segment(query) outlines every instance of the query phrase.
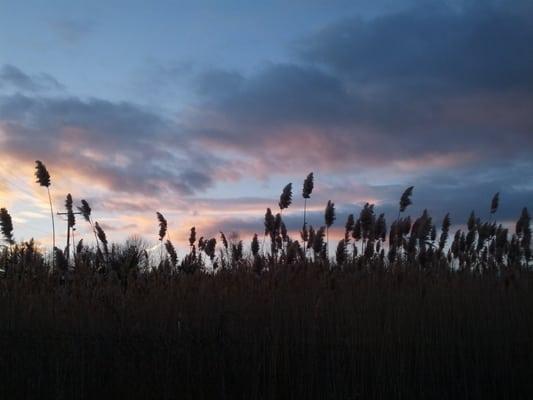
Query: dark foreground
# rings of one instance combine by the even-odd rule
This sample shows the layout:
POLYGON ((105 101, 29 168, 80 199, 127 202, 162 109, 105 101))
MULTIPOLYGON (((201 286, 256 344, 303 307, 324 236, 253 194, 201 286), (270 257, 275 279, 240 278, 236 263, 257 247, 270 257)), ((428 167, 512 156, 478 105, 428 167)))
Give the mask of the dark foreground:
POLYGON ((193 274, 135 273, 122 280, 111 274, 106 276, 79 269, 64 282, 57 274, 39 276, 39 272, 6 276, 0 282, 0 399, 12 399, 242 399, 530 399, 533 395, 533 273, 519 270, 480 274, 433 270, 415 271, 406 266, 396 271, 371 270, 353 266, 331 271, 317 265, 291 265, 264 272, 260 277, 250 270, 226 271, 213 275, 198 272, 193 274))

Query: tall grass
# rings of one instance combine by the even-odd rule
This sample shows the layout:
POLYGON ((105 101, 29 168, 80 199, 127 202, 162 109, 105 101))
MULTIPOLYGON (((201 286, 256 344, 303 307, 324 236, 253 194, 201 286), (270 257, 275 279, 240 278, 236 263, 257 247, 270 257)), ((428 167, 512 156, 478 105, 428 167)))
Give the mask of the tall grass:
POLYGON ((329 229, 335 222, 334 202, 327 202, 323 227, 302 226, 303 246, 288 234, 281 212, 292 204, 292 186, 286 185, 279 202, 280 212, 274 215, 269 207, 265 215, 263 249, 256 233, 247 249, 240 238, 220 232, 221 240, 200 236, 194 226, 190 229, 188 253, 180 257, 168 235, 168 222, 161 213, 157 213, 162 254, 157 263, 150 263, 145 243, 132 239, 121 245, 110 242, 100 223, 91 221, 91 209, 85 200, 79 209, 96 236, 96 249, 79 242, 72 261, 55 247, 55 261, 46 260, 33 241, 18 243, 14 240, 12 218, 5 208, 0 209, 0 229, 9 247, 0 248, 0 399, 90 399, 94 398, 207 399, 529 399, 533 390, 533 271, 531 267, 531 217, 524 207, 512 232, 494 220, 500 196, 491 202, 491 219, 485 222, 472 211, 465 228, 450 235, 452 221, 449 214, 436 223, 426 209, 419 217, 401 216, 412 202, 412 186, 401 195, 398 216, 390 227, 373 204, 366 203, 358 215, 349 215, 333 258, 328 255, 329 229), (267 236, 271 250, 264 248, 267 236))
POLYGON ((45 165, 39 160, 37 160, 36 163, 35 177, 37 178, 37 182, 41 186, 46 188, 47 190, 49 201, 51 217, 52 225, 53 237, 53 248, 56 249, 55 232, 55 224, 53 208, 51 195, 50 190, 51 180, 50 175, 45 165))

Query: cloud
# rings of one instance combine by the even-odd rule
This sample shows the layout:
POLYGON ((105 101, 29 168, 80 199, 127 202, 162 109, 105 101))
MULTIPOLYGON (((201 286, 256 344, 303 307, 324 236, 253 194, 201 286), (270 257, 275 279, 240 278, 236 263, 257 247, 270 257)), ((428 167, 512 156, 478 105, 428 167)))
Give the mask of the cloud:
POLYGON ((49 23, 50 28, 54 34, 64 42, 70 45, 74 45, 79 43, 84 38, 93 31, 95 24, 93 21, 88 20, 72 19, 64 18, 62 19, 57 19, 49 23))
POLYGON ((12 89, 29 92, 38 92, 50 90, 63 90, 64 86, 53 77, 51 75, 43 73, 31 76, 14 66, 9 64, 5 64, 0 67, 0 90, 5 89, 12 89))
POLYGON ((327 27, 301 44, 300 53, 304 59, 321 65, 345 76, 354 84, 385 86, 425 92, 429 89, 444 92, 450 91, 469 92, 473 90, 531 90, 533 86, 533 57, 528 49, 533 37, 533 11, 521 8, 518 1, 497 2, 485 1, 481 2, 465 2, 458 8, 433 4, 427 7, 419 6, 400 12, 381 16, 371 20, 364 20, 360 18, 350 18, 327 27))
MULTIPOLYGON (((533 152, 533 56, 528 48, 533 41, 533 9, 524 2, 489 2, 473 1, 453 8, 443 5, 431 9, 422 5, 369 19, 349 18, 332 24, 298 42, 290 62, 264 64, 253 73, 213 68, 199 72, 186 62, 182 70, 169 68, 160 78, 163 86, 174 76, 186 75, 195 95, 175 114, 162 114, 134 103, 47 95, 37 77, 12 67, 0 69, 0 89, 7 87, 22 92, 0 96, 0 155, 13 165, 30 164, 37 158, 45 160, 55 176, 75 187, 83 187, 95 209, 116 215, 125 214, 114 227, 136 226, 145 234, 157 233, 153 210, 161 210, 172 223, 172 237, 185 238, 189 227, 195 225, 207 235, 236 230, 246 235, 262 232, 262 220, 266 206, 275 209, 278 192, 272 187, 302 178, 311 170, 318 174, 316 190, 311 199, 309 217, 312 224, 321 226, 325 204, 331 198, 337 205, 339 231, 348 213, 358 213, 364 201, 377 202, 377 211, 386 213, 389 223, 396 217, 398 199, 406 186, 415 185, 414 203, 409 212, 415 217, 427 206, 437 222, 450 210, 454 223, 462 223, 472 209, 487 218, 489 201, 496 190, 501 192, 501 208, 497 215, 499 222, 515 220, 523 206, 533 208, 533 164, 530 157, 533 152), (239 191, 245 179, 262 179, 274 193, 270 200, 263 190, 262 196, 244 197, 239 191), (229 198, 212 198, 213 193, 225 193, 229 198)), ((294 233, 301 225, 301 198, 283 216, 294 233)))
POLYGON ((419 4, 407 10, 380 16, 372 19, 348 18, 301 40, 292 63, 271 63, 248 75, 215 69, 200 75, 197 80, 198 95, 203 99, 182 115, 186 140, 216 151, 232 154, 248 166, 247 170, 259 176, 273 172, 306 171, 312 168, 331 173, 383 167, 421 173, 444 168, 450 170, 511 159, 527 160, 533 151, 533 117, 529 110, 533 108, 533 54, 528 50, 533 39, 533 10, 519 2, 468 2, 454 8, 443 5, 430 8, 419 4))
POLYGON ((171 143, 179 133, 177 126, 160 116, 129 103, 115 103, 99 99, 84 100, 73 97, 65 98, 33 97, 17 94, 0 98, 0 121, 3 134, 2 152, 4 156, 25 163, 32 163, 36 159, 43 159, 52 169, 84 179, 84 183, 98 183, 112 191, 138 192, 156 195, 165 191, 188 195, 211 186, 210 163, 215 164, 216 158, 204 163, 202 171, 194 167, 203 156, 193 148, 176 147, 171 143))

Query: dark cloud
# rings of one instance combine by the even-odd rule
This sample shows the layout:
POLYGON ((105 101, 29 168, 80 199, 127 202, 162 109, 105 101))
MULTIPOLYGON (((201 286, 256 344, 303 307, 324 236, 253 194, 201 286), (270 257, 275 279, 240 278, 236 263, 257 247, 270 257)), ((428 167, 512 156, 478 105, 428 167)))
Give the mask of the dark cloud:
POLYGON ((239 73, 234 71, 214 70, 209 70, 198 75, 195 80, 195 89, 200 95, 204 96, 222 98, 230 97, 240 89, 240 85, 244 81, 244 77, 239 73))
POLYGON ((328 27, 302 44, 300 52, 307 61, 317 63, 348 77, 353 84, 393 86, 408 90, 468 92, 475 89, 488 90, 531 90, 533 86, 533 55, 529 48, 533 38, 533 12, 517 8, 518 2, 497 3, 489 1, 467 3, 458 9, 445 6, 415 7, 396 14, 386 15, 370 20, 352 18, 328 27))
POLYGON ((36 92, 48 90, 63 90, 64 86, 53 77, 47 74, 43 73, 36 75, 29 75, 13 65, 5 64, 0 67, 0 90, 7 88, 8 89, 12 89, 29 92, 36 92))
POLYGON ((103 183, 115 191, 141 192, 155 194, 169 190, 187 195, 211 186, 211 163, 216 163, 216 157, 211 157, 211 161, 203 162, 202 172, 191 167, 198 164, 197 153, 192 149, 178 148, 173 145, 171 139, 179 134, 176 126, 162 117, 129 103, 115 103, 98 99, 32 97, 18 94, 0 98, 0 118, 3 135, 2 152, 7 156, 29 163, 36 159, 44 160, 57 169, 67 169, 87 179, 103 183))
POLYGON ((533 151, 533 116, 529 110, 533 108, 533 54, 529 49, 533 38, 533 12, 522 2, 470 2, 454 8, 443 5, 431 8, 418 5, 407 10, 366 20, 352 18, 332 25, 299 43, 298 63, 271 64, 248 76, 216 70, 201 76, 198 83, 204 99, 188 117, 187 123, 190 139, 219 150, 232 150, 253 158, 265 169, 281 171, 294 170, 305 171, 311 166, 329 171, 381 166, 396 167, 398 163, 409 164, 412 169, 473 165, 512 158, 526 160, 533 151))

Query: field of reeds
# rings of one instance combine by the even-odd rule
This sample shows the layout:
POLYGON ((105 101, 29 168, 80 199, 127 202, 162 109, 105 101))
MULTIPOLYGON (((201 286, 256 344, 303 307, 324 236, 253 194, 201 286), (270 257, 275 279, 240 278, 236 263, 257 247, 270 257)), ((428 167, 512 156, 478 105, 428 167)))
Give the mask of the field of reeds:
MULTIPOLYGON (((533 273, 531 266, 531 234, 529 210, 523 208, 512 231, 497 222, 498 193, 491 199, 491 221, 483 221, 472 212, 464 231, 452 229, 450 215, 437 223, 426 211, 416 218, 408 215, 413 196, 412 186, 399 194, 398 215, 389 225, 382 214, 376 214, 373 204, 366 204, 359 214, 347 217, 344 238, 331 245, 329 231, 336 221, 335 204, 329 200, 324 210, 324 226, 313 227, 307 223, 306 208, 314 189, 313 174, 308 175, 300 192, 305 201, 299 238, 290 237, 281 215, 293 202, 293 186, 285 186, 278 201, 279 213, 267 208, 264 218, 264 230, 246 242, 228 239, 225 234, 204 238, 191 227, 187 253, 181 256, 167 236, 168 223, 162 212, 154 213, 154 229, 162 246, 156 263, 139 240, 117 245, 110 242, 85 199, 75 206, 71 195, 66 195, 67 242, 62 250, 56 244, 53 205, 50 197, 54 252, 43 251, 32 242, 17 242, 10 213, 3 207, 0 212, 0 226, 5 245, 0 249, 0 399, 96 399, 100 398, 161 399, 530 399, 533 395, 533 273), (71 231, 77 223, 87 223, 94 235, 95 247, 71 240, 71 231)), ((37 162, 36 181, 50 192, 51 178, 43 163, 37 162)))

